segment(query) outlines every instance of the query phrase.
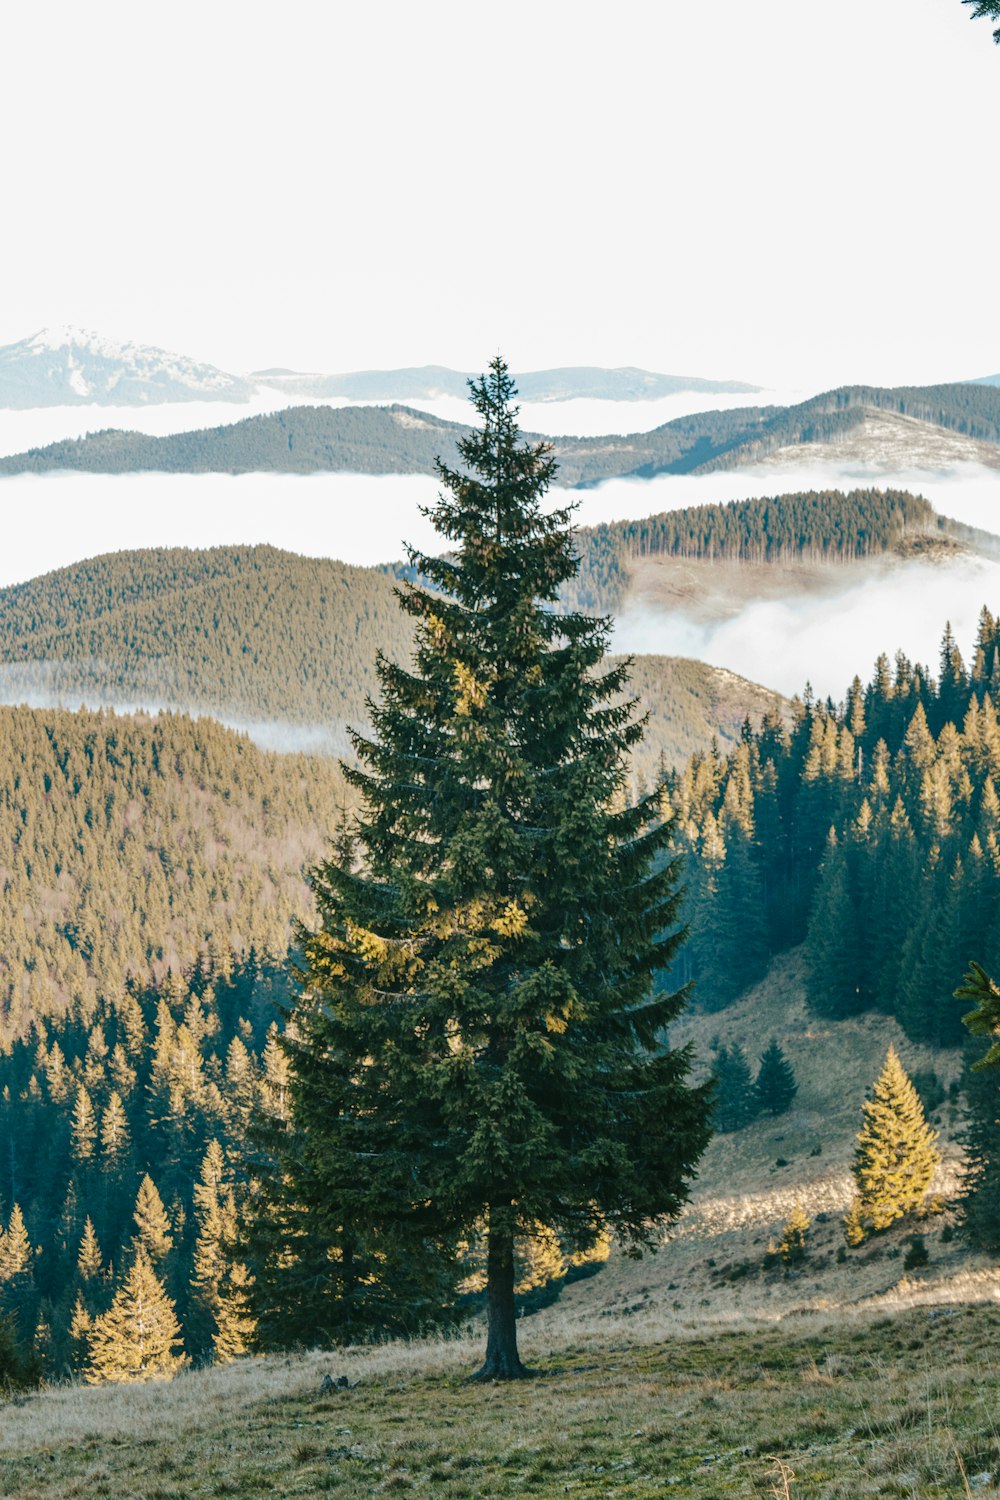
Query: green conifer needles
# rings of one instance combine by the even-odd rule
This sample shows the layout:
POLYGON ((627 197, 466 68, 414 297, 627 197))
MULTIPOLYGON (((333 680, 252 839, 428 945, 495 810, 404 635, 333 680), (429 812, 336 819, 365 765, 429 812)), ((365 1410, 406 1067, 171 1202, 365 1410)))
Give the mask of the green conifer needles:
POLYGON ((411 1281, 422 1249, 452 1247, 480 1221, 487 1223, 488 1375, 522 1374, 514 1337, 514 1237, 550 1227, 569 1248, 593 1243, 608 1227, 632 1245, 656 1243, 659 1222, 678 1213, 708 1132, 706 1090, 687 1085, 688 1057, 663 1045, 663 1028, 683 1006, 684 994, 651 994, 652 975, 667 966, 678 948, 676 875, 656 794, 626 808, 621 797, 628 751, 642 737, 622 665, 602 671, 607 622, 554 610, 558 589, 577 571, 568 509, 542 509, 554 468, 547 446, 520 442, 508 368, 498 358, 471 392, 483 426, 460 446, 466 473, 440 466, 443 493, 429 514, 452 550, 445 558, 410 554, 421 584, 400 590, 401 607, 416 620, 416 654, 410 669, 380 659, 381 703, 372 707, 373 736, 354 738, 361 766, 346 770, 365 802, 357 827, 360 872, 341 856, 321 867, 314 884, 322 928, 304 939, 304 996, 293 1018, 291 1092, 299 1147, 288 1153, 290 1188, 325 1217, 340 1276, 348 1259, 390 1292, 398 1246, 411 1281))
POLYGON ((853 1170, 858 1194, 844 1224, 849 1243, 859 1243, 869 1226, 878 1231, 921 1207, 941 1157, 934 1143, 938 1135, 927 1123, 920 1100, 893 1047, 889 1048, 883 1068, 870 1097, 862 1106, 864 1121, 857 1140, 853 1170))
POLYGON ((972 1035, 991 1037, 992 1041, 990 1048, 975 1066, 982 1068, 1000 1064, 1000 989, 994 981, 976 961, 970 961, 970 966, 962 985, 954 993, 956 999, 975 1001, 975 1008, 962 1018, 972 1035))

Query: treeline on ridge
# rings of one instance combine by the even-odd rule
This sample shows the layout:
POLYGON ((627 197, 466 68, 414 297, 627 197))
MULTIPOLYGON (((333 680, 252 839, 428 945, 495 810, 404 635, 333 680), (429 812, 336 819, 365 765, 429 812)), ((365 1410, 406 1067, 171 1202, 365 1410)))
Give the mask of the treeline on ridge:
POLYGON ((563 595, 569 607, 610 613, 619 607, 630 583, 630 565, 638 558, 661 556, 714 561, 769 562, 796 559, 846 562, 885 553, 907 540, 947 533, 951 523, 937 517, 928 500, 905 491, 866 488, 845 493, 838 491, 810 491, 691 507, 630 521, 603 524, 577 532, 580 570, 563 595))

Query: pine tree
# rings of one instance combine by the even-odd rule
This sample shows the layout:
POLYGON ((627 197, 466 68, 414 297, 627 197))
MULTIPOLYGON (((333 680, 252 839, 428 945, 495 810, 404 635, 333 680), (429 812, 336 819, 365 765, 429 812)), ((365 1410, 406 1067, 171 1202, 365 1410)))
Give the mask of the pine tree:
POLYGON ((189 1346, 196 1357, 206 1357, 211 1349, 217 1363, 247 1353, 257 1325, 250 1309, 251 1276, 247 1267, 233 1258, 238 1229, 237 1209, 232 1184, 228 1183, 224 1157, 219 1143, 213 1140, 207 1149, 194 1195, 198 1229, 192 1265, 192 1314, 188 1320, 189 1346))
POLYGON ((154 1265, 161 1262, 169 1255, 174 1243, 169 1220, 159 1193, 150 1176, 146 1174, 143 1178, 137 1194, 134 1216, 137 1231, 135 1241, 154 1265))
POLYGON ((809 1003, 820 1014, 839 1018, 854 1014, 863 1008, 860 961, 853 936, 859 926, 851 891, 848 866, 845 853, 831 828, 821 874, 813 904, 805 951, 809 983, 809 1003))
POLYGON ((758 1111, 776 1116, 786 1112, 790 1108, 798 1088, 792 1067, 776 1040, 772 1040, 760 1059, 760 1065, 754 1087, 758 1111))
POLYGON ((290 1046, 295 1123, 306 1145, 288 1160, 288 1193, 325 1222, 341 1268, 348 1250, 386 1296, 401 1265, 414 1266, 421 1247, 452 1246, 481 1217, 487 1224, 487 1350, 482 1376, 521 1376, 514 1311, 514 1246, 517 1235, 542 1221, 571 1246, 593 1242, 606 1226, 635 1245, 651 1244, 684 1203, 693 1167, 708 1137, 706 1090, 687 1085, 688 1058, 663 1044, 664 1028, 683 1006, 683 994, 649 994, 653 972, 666 968, 678 947, 675 876, 657 793, 625 807, 626 756, 643 734, 626 694, 627 664, 601 669, 608 638, 607 622, 554 610, 558 591, 577 571, 567 509, 546 512, 540 503, 555 471, 547 446, 520 443, 510 375, 499 358, 471 394, 484 426, 458 445, 469 474, 439 466, 444 492, 430 515, 451 552, 439 558, 410 553, 414 568, 437 592, 412 584, 399 592, 403 609, 416 620, 417 650, 413 670, 378 661, 382 701, 372 707, 373 738, 354 737, 362 767, 346 771, 365 802, 357 829, 361 874, 329 861, 314 880, 322 931, 304 938, 304 994, 294 1016, 300 1039, 290 1046))
POLYGON ((5 1286, 31 1274, 33 1257, 32 1248, 20 1206, 16 1202, 11 1209, 6 1229, 0 1242, 0 1284, 5 1286))
POLYGON ((249 1268, 243 1263, 234 1261, 229 1264, 219 1290, 219 1299, 215 1314, 215 1329, 212 1348, 215 1363, 222 1364, 246 1356, 255 1345, 258 1324, 253 1308, 253 1279, 249 1268))
POLYGON ((157 1278, 145 1250, 139 1247, 128 1275, 116 1294, 108 1311, 94 1319, 88 1335, 88 1357, 84 1378, 91 1384, 171 1379, 186 1363, 180 1351, 180 1331, 172 1302, 157 1278))
POLYGON ((77 1260, 77 1266, 80 1277, 86 1282, 97 1278, 102 1273, 103 1265, 100 1247, 92 1221, 88 1215, 86 1219, 77 1260))
MULTIPOLYGON (((962 1140, 966 1150, 966 1162, 960 1211, 964 1235, 973 1247, 993 1253, 1000 1251, 1000 1083, 995 1067, 980 1068, 970 1056, 965 1069, 964 1086, 967 1114, 962 1140)), ((978 1062, 982 1056, 981 1043, 974 1054, 978 1062)))
POLYGON ((795 1205, 786 1222, 776 1251, 786 1268, 799 1264, 806 1259, 808 1233, 812 1222, 800 1205, 795 1205))
POLYGON ((743 1128, 753 1120, 758 1107, 750 1067, 743 1049, 735 1044, 732 1048, 722 1046, 715 1055, 712 1074, 715 1085, 715 1106, 713 1123, 718 1131, 726 1133, 743 1128))
POLYGON ((92 1160, 95 1154, 98 1132, 97 1122, 90 1096, 86 1088, 81 1083, 77 1090, 76 1097, 71 1119, 71 1147, 74 1160, 81 1163, 86 1163, 92 1160))
POLYGON ((938 1134, 927 1124, 920 1100, 894 1049, 890 1045, 881 1074, 873 1087, 872 1096, 862 1106, 864 1122, 858 1136, 852 1170, 858 1191, 850 1222, 880 1230, 921 1207, 941 1157, 934 1144, 938 1134))
POLYGON ((101 1121, 100 1140, 100 1148, 102 1161, 106 1168, 114 1170, 119 1169, 128 1153, 130 1144, 129 1135, 129 1123, 122 1099, 117 1090, 112 1090, 101 1121))

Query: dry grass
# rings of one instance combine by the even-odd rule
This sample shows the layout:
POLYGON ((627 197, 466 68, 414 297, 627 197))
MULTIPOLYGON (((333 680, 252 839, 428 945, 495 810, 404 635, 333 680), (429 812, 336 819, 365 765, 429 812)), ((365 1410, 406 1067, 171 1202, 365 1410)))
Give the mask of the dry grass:
POLYGON ((769 1495, 778 1458, 794 1473, 789 1494, 855 1500, 870 1496, 946 1497, 963 1494, 962 1470, 979 1495, 997 1495, 992 1478, 1000 1469, 1000 1443, 994 1421, 1000 1378, 995 1352, 1000 1310, 992 1306, 850 1317, 800 1313, 774 1326, 665 1336, 653 1318, 587 1326, 556 1317, 525 1326, 523 1344, 540 1375, 524 1385, 481 1387, 466 1380, 476 1352, 467 1340, 349 1351, 332 1358, 271 1359, 180 1378, 170 1385, 117 1391, 54 1391, 7 1410, 0 1450, 0 1492, 11 1500, 100 1496, 171 1500, 192 1495, 316 1496, 337 1492, 347 1500, 396 1492, 419 1492, 452 1500, 523 1495, 619 1496, 640 1500, 666 1492, 702 1497, 769 1495), (328 1397, 317 1394, 327 1369, 350 1375, 355 1388, 328 1397))

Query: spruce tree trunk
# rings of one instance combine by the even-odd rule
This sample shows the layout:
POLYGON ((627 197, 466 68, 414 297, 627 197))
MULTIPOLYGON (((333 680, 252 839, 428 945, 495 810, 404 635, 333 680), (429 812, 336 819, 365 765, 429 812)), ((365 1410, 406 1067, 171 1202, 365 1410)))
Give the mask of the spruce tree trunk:
POLYGON ((513 1215, 510 1205, 491 1205, 488 1211, 487 1285, 486 1292, 487 1318, 487 1345, 485 1361, 473 1378, 503 1380, 524 1378, 530 1373, 521 1362, 518 1352, 514 1292, 514 1246, 513 1215))

